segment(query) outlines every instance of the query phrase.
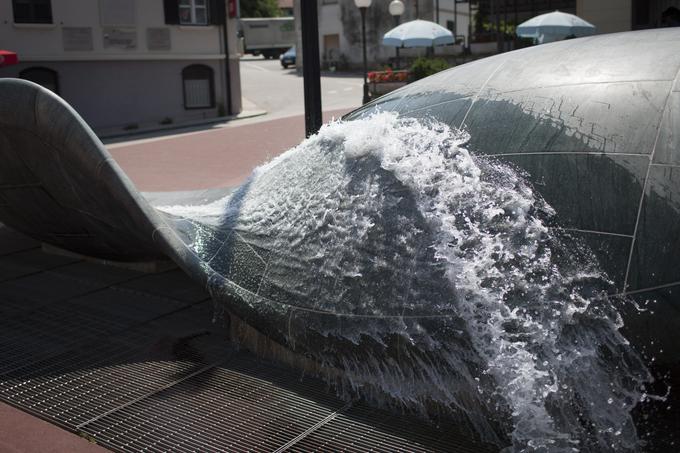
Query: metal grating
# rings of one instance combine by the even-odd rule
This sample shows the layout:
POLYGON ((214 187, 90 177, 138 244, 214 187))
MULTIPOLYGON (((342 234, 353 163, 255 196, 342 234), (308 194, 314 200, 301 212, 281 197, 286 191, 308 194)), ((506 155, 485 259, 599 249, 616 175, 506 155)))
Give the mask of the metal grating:
POLYGON ((113 269, 42 255, 35 245, 0 226, 0 400, 87 437, 110 450, 124 452, 211 451, 293 451, 478 452, 494 450, 474 443, 454 429, 446 433, 416 421, 340 400, 322 382, 306 379, 235 349, 228 340, 228 328, 211 323, 213 305, 206 295, 175 271, 153 275, 113 269))

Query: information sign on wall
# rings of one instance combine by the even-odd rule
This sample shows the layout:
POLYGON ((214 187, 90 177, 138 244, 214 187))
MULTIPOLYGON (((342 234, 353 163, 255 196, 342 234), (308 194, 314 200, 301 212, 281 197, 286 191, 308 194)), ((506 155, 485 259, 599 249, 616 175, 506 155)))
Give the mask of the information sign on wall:
POLYGON ((68 51, 89 51, 93 50, 93 46, 92 27, 63 27, 62 30, 63 50, 68 51))
POLYGON ((147 44, 148 50, 171 50, 171 45, 170 28, 147 28, 147 44))
POLYGON ((128 50, 137 48, 137 36, 136 29, 132 28, 127 28, 105 27, 103 30, 103 42, 104 48, 118 48, 128 50))

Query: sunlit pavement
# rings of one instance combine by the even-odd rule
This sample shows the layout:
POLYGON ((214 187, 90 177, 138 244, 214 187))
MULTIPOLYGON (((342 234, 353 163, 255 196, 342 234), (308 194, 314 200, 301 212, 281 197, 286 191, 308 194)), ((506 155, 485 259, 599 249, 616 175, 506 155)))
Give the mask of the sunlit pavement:
MULTIPOLYGON (((257 165, 264 163, 304 140, 304 116, 298 115, 251 124, 235 125, 231 127, 210 128, 184 133, 112 144, 107 147, 114 158, 141 191, 183 191, 235 186, 241 183, 257 165)), ((349 108, 324 112, 324 122, 339 117, 351 110, 349 108)))
MULTIPOLYGON (((303 78, 297 74, 295 67, 283 69, 278 60, 267 60, 246 56, 241 59, 240 68, 241 82, 243 98, 263 110, 268 111, 267 118, 271 119, 294 115, 304 114, 303 78)), ((363 80, 361 74, 356 74, 322 72, 321 79, 321 85, 322 107, 324 111, 343 109, 350 110, 361 106, 363 80)))

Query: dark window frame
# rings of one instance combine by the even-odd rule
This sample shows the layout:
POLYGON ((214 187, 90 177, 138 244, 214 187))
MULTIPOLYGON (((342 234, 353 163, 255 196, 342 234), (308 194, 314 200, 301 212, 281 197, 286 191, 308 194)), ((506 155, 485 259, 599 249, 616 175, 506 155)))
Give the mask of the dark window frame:
POLYGON ((180 25, 185 26, 196 26, 203 27, 211 25, 211 21, 210 0, 204 0, 204 5, 200 6, 196 4, 196 0, 186 0, 190 3, 187 5, 181 5, 179 0, 178 1, 179 21, 180 25), (181 9, 187 9, 187 7, 190 12, 191 17, 191 21, 183 22, 181 18, 181 9), (205 10, 205 22, 200 22, 200 23, 196 21, 196 11, 200 9, 205 10))
MULTIPOLYGON (((33 79, 26 77, 27 73, 34 71, 41 71, 49 74, 53 78, 54 82, 55 90, 52 90, 54 93, 59 95, 60 93, 59 75, 57 71, 47 67, 39 66, 33 66, 26 68, 19 72, 19 78, 22 79, 31 81, 35 83, 33 79)), ((50 88, 44 87, 48 90, 50 88)))
POLYGON ((191 64, 191 65, 184 67, 181 74, 182 84, 183 98, 184 110, 202 110, 215 108, 216 104, 214 74, 213 68, 204 64, 191 64), (204 71, 208 76, 209 86, 210 106, 191 107, 187 106, 186 80, 205 80, 205 77, 201 77, 198 75, 198 71, 204 71))
POLYGON ((51 0, 12 0, 13 19, 15 24, 53 24, 53 14, 51 0), (36 9, 37 3, 44 7, 46 6, 48 14, 44 17, 39 18, 36 9), (22 17, 17 17, 17 10, 21 11, 22 6, 26 6, 30 9, 30 13, 22 17))
POLYGON ((165 23, 169 25, 180 25, 184 27, 207 27, 217 25, 224 25, 226 17, 226 0, 206 0, 206 4, 207 20, 205 24, 200 24, 181 21, 179 12, 180 10, 179 0, 163 0, 165 23))

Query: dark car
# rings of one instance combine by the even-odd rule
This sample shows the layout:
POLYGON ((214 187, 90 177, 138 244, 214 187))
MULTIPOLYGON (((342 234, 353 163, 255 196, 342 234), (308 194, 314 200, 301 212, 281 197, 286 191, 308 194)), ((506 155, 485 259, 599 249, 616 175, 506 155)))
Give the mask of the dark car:
POLYGON ((297 64, 296 63, 296 51, 295 47, 292 47, 289 49, 284 53, 280 55, 280 61, 283 68, 288 68, 288 66, 297 64))

